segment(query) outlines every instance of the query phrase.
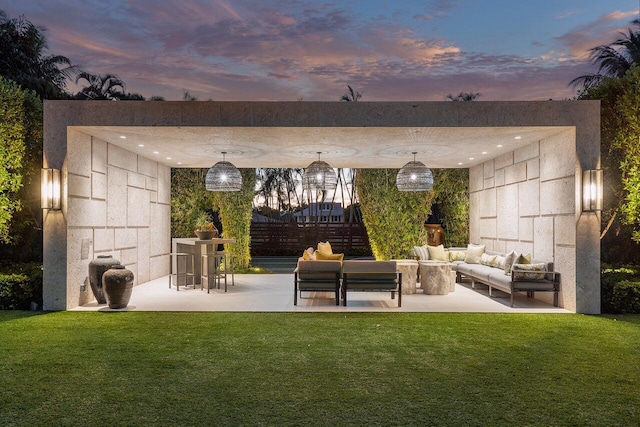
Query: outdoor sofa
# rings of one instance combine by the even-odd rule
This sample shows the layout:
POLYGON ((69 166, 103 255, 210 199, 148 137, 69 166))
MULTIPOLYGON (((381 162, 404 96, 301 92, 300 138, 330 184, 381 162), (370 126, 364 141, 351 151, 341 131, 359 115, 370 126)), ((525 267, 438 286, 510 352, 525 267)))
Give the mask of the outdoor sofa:
POLYGON ((534 297, 535 292, 554 292, 553 300, 554 306, 558 307, 558 295, 560 288, 560 273, 553 271, 553 262, 535 259, 531 259, 530 255, 517 254, 513 251, 508 253, 485 250, 484 246, 471 244, 465 248, 451 248, 445 249, 441 247, 436 250, 432 247, 428 248, 426 253, 418 247, 414 247, 414 253, 420 258, 421 262, 448 262, 456 273, 456 282, 460 283, 463 277, 469 278, 472 288, 478 283, 488 286, 490 296, 492 296, 492 290, 497 289, 510 295, 510 305, 513 306, 515 292, 527 292, 527 297, 534 297))
POLYGON ((297 305, 298 297, 302 297, 302 292, 322 291, 335 293, 336 306, 342 297, 343 306, 347 305, 347 291, 391 292, 391 299, 395 299, 395 294, 398 293, 398 307, 401 307, 402 279, 402 274, 396 270, 396 261, 350 260, 346 261, 322 260, 305 260, 301 257, 294 272, 294 305, 297 305))

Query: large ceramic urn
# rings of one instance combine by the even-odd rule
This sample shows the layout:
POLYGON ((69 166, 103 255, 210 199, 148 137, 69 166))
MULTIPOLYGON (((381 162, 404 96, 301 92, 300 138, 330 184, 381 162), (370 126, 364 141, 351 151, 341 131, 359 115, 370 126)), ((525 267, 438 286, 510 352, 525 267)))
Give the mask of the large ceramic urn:
POLYGON ((104 292, 108 306, 112 309, 116 309, 125 308, 129 303, 132 291, 134 276, 132 272, 121 265, 114 265, 111 269, 107 270, 102 277, 103 287, 104 292))
POLYGON ((96 299, 99 304, 105 304, 106 300, 104 295, 102 283, 102 275, 114 265, 120 265, 119 261, 111 255, 98 255, 96 259, 92 260, 89 264, 89 280, 92 291, 96 299))
POLYGON ((445 234, 443 228, 441 224, 436 224, 426 223, 425 226, 427 229, 427 241, 428 245, 432 246, 436 246, 444 244, 444 240, 445 234))

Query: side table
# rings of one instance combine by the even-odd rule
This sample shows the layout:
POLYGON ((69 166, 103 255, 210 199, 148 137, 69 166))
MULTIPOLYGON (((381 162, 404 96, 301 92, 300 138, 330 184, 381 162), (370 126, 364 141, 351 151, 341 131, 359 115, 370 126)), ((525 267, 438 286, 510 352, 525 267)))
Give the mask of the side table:
POLYGON ((421 286, 423 290, 423 293, 430 295, 446 295, 450 292, 451 288, 455 288, 455 279, 452 284, 452 271, 450 265, 446 263, 430 262, 419 262, 421 286))
POLYGON ((418 272, 419 265, 417 260, 405 259, 395 259, 396 264, 396 268, 402 273, 402 294, 416 294, 417 271, 418 272))

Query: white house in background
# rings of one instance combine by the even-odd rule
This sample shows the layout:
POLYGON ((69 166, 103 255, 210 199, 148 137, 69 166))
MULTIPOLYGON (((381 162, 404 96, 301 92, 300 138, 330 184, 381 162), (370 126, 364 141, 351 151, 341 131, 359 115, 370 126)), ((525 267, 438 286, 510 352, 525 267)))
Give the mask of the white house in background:
POLYGON ((294 218, 297 223, 312 222, 326 222, 333 223, 344 222, 344 210, 340 202, 323 201, 322 203, 314 202, 302 210, 294 213, 294 218))

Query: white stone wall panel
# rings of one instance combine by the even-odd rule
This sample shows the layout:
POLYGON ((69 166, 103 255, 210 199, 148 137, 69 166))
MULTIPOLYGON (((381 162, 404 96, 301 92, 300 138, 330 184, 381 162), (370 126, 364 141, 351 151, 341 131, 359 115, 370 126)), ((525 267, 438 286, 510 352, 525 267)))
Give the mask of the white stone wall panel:
POLYGON ((67 177, 67 189, 69 197, 78 197, 91 198, 91 178, 89 177, 72 174, 68 172, 67 177))
POLYGON ((137 163, 138 162, 137 168, 137 172, 146 176, 154 178, 158 178, 158 164, 154 161, 138 155, 137 163))
POLYGON ((68 131, 67 150, 67 169, 69 174, 81 175, 82 176, 89 177, 91 173, 91 153, 90 149, 91 145, 91 137, 84 133, 77 131, 68 131))
POLYGON ((573 214, 576 208, 575 203, 576 198, 575 191, 575 178, 572 176, 568 178, 551 181, 541 182, 540 191, 541 198, 540 211, 541 215, 573 214))
POLYGON ((93 250, 96 252, 112 251, 114 248, 114 229, 110 228, 94 228, 93 231, 93 250))
POLYGON ((107 143, 94 137, 92 141, 91 165, 92 171, 104 174, 106 174, 107 170, 107 143))
POLYGON ((150 195, 148 191, 139 188, 129 187, 128 190, 128 200, 126 208, 127 210, 127 227, 145 227, 149 225, 150 217, 150 195))
POLYGON ((127 224, 127 171, 113 166, 108 167, 107 181, 108 185, 107 192, 108 196, 107 211, 107 222, 109 227, 125 227, 127 224))
POLYGON ((518 163, 511 166, 505 167, 505 184, 507 185, 525 181, 527 178, 526 163, 518 163))
POLYGON ((518 237, 519 216, 517 203, 518 197, 518 185, 516 184, 497 188, 497 222, 498 238, 503 239, 517 239, 518 237))
POLYGON ((117 167, 128 171, 137 172, 137 155, 131 152, 117 146, 110 144, 108 146, 108 165, 117 167))
POLYGON ((169 167, 162 165, 158 165, 158 178, 157 203, 170 204, 171 196, 171 170, 169 167))
POLYGON ((533 257, 537 259, 546 260, 554 260, 554 222, 553 217, 536 217, 534 220, 534 248, 533 257))
POLYGON ((483 181, 484 177, 483 166, 479 165, 469 169, 469 191, 471 192, 480 191, 484 189, 483 181))
POLYGON ((514 153, 514 163, 518 163, 523 162, 527 160, 539 157, 539 142, 535 142, 517 150, 514 153))
POLYGON ((106 200, 107 196, 107 178, 105 174, 93 172, 91 180, 91 198, 101 200, 106 200))
POLYGON ((536 216, 540 214, 540 185, 539 180, 532 180, 530 181, 522 182, 518 184, 519 188, 518 204, 519 206, 519 213, 521 217, 532 216, 536 216))
POLYGON ((106 205, 105 201, 94 200, 79 198, 67 198, 67 221, 68 227, 102 227, 106 226, 106 205))

